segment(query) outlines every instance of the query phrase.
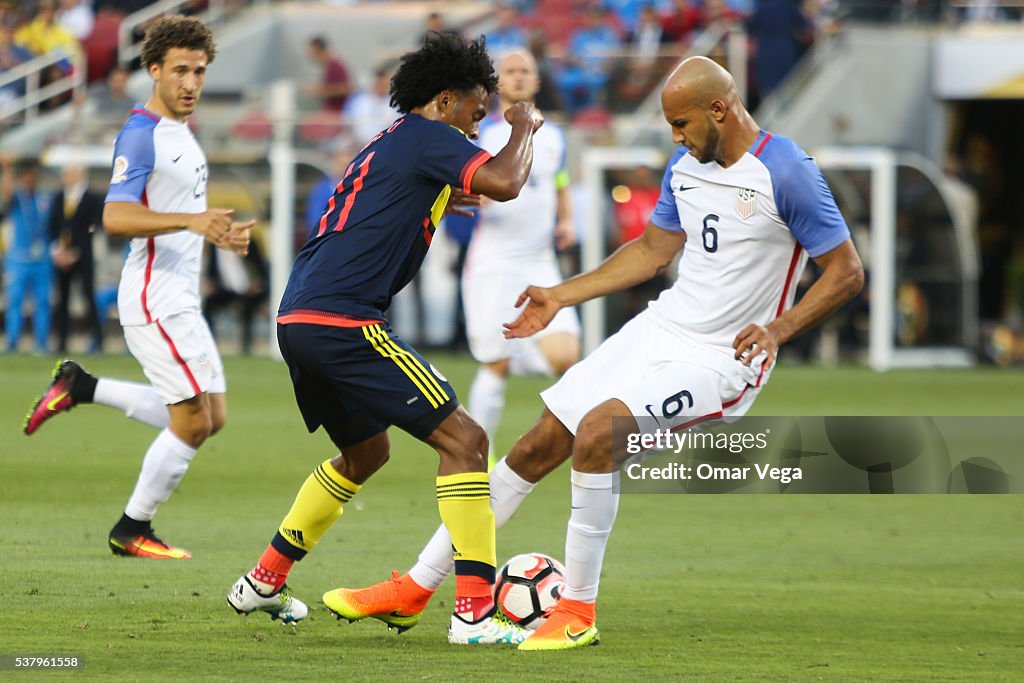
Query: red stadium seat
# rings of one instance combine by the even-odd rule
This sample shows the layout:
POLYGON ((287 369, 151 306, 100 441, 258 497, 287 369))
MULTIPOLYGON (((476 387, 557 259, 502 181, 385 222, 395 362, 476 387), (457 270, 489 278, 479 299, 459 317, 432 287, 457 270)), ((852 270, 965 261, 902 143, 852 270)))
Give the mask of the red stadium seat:
POLYGON ((336 111, 323 110, 307 115, 301 120, 298 130, 298 137, 301 141, 318 144, 326 143, 336 137, 344 131, 344 125, 340 113, 336 111))
POLYGON ((231 137, 240 140, 255 142, 265 141, 269 139, 273 131, 273 124, 269 117, 260 112, 249 112, 237 121, 231 128, 231 137))

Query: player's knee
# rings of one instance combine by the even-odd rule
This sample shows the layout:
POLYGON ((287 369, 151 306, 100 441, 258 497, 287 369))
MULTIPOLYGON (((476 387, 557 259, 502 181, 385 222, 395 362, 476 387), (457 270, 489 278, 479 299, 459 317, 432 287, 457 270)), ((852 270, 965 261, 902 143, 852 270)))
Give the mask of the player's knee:
POLYGON ((211 418, 211 424, 209 436, 213 436, 223 429, 226 424, 227 420, 226 412, 214 414, 211 418))
POLYGON ((485 430, 473 420, 465 420, 456 436, 456 447, 446 455, 455 461, 461 471, 477 471, 486 470, 488 447, 488 438, 485 430))
POLYGON ((203 412, 194 414, 180 429, 175 431, 176 435, 182 440, 193 448, 197 448, 203 444, 213 432, 213 425, 211 417, 208 413, 203 412))
POLYGON ((538 423, 518 439, 506 458, 506 464, 514 472, 527 481, 535 483, 562 464, 572 453, 573 437, 559 420, 549 412, 545 411, 538 423))
POLYGON ((612 419, 608 414, 603 414, 598 411, 593 411, 585 416, 578 427, 573 450, 573 468, 579 471, 588 472, 605 472, 610 471, 612 464, 611 460, 612 444, 612 419))

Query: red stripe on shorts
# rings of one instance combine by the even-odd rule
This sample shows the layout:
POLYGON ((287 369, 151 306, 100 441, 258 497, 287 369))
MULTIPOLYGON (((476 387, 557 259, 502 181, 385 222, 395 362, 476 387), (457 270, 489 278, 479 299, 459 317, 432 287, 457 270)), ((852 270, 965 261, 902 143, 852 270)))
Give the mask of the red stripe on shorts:
POLYGON ((203 393, 190 369, 181 356, 172 340, 160 323, 156 321, 157 328, 170 348, 171 354, 182 369, 192 388, 196 395, 203 393))

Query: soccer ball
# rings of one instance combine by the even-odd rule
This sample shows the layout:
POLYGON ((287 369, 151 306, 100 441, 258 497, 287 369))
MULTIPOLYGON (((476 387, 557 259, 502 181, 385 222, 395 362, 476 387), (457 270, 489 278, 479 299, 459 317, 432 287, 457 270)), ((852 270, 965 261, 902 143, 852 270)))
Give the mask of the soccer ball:
POLYGON ((538 628, 552 612, 560 596, 564 583, 565 568, 558 560, 541 553, 528 553, 513 557, 500 569, 495 589, 495 601, 502 611, 516 624, 531 630, 538 628))

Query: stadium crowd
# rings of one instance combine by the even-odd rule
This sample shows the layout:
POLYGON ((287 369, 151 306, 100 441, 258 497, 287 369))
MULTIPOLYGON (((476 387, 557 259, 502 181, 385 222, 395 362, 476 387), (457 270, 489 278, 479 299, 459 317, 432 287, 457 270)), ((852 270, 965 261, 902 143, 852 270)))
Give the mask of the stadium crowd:
MULTIPOLYGON (((536 58, 542 83, 535 102, 554 120, 570 122, 581 129, 607 130, 614 114, 631 111, 652 92, 671 66, 705 32, 723 36, 742 27, 749 39, 750 108, 776 89, 810 46, 838 31, 839 19, 1005 21, 1021 19, 1021 8, 990 0, 903 0, 896 2, 821 0, 500 0, 485 23, 488 49, 495 55, 516 48, 528 49, 536 58)), ((6 349, 18 349, 24 327, 22 311, 31 299, 35 351, 65 350, 69 333, 86 332, 90 350, 102 349, 103 323, 109 316, 124 244, 103 235, 95 255, 91 243, 101 232, 99 215, 80 215, 78 198, 86 191, 40 173, 38 166, 3 155, 4 190, 0 218, 9 224, 2 240, 6 349), (73 284, 82 288, 78 300, 70 292, 73 284), (51 331, 50 307, 57 311, 51 331)), ((4 110, 26 94, 30 78, 3 78, 10 70, 45 54, 61 56, 41 74, 40 86, 62 79, 79 63, 86 71, 87 90, 75 96, 70 88, 40 102, 39 111, 72 110, 71 132, 80 139, 112 139, 135 102, 127 87, 137 63, 118 62, 118 28, 126 16, 151 4, 144 0, 5 0, 0 3, 0 134, 19 124, 21 113, 5 117, 4 110)), ((309 37, 307 57, 321 69, 321 78, 301 91, 312 105, 298 131, 299 140, 332 158, 333 175, 337 177, 364 141, 395 118, 386 93, 394 63, 347 64, 332 48, 330 35, 309 37)), ((267 261, 258 241, 245 261, 220 254, 207 259, 207 314, 213 318, 226 308, 239 308, 241 348, 252 348, 253 328, 267 300, 267 261)), ((614 179, 624 191, 613 197, 614 229, 608 244, 619 245, 634 236, 657 193, 657 181, 640 173, 614 179)), ((264 111, 252 111, 234 124, 231 135, 243 140, 267 141, 272 129, 264 111)), ((329 175, 308 184, 306 215, 296 222, 307 228, 338 178, 329 175)), ((453 219, 447 232, 457 243, 456 269, 460 270, 473 225, 453 219)), ((616 303, 626 317, 640 309, 648 293, 638 290, 616 303)), ((423 31, 459 32, 460 28, 436 12, 428 17, 423 31)), ((207 9, 207 0, 187 0, 175 11, 195 15, 207 9)), ((415 284, 409 296, 418 328, 425 326, 415 284)), ((563 255, 571 270, 577 267, 578 246, 563 255)), ((458 325, 452 335, 457 344, 464 337, 458 325)), ((296 244, 303 242, 303 229, 297 227, 296 244)), ((145 22, 134 31, 138 40, 145 30, 145 22)))

